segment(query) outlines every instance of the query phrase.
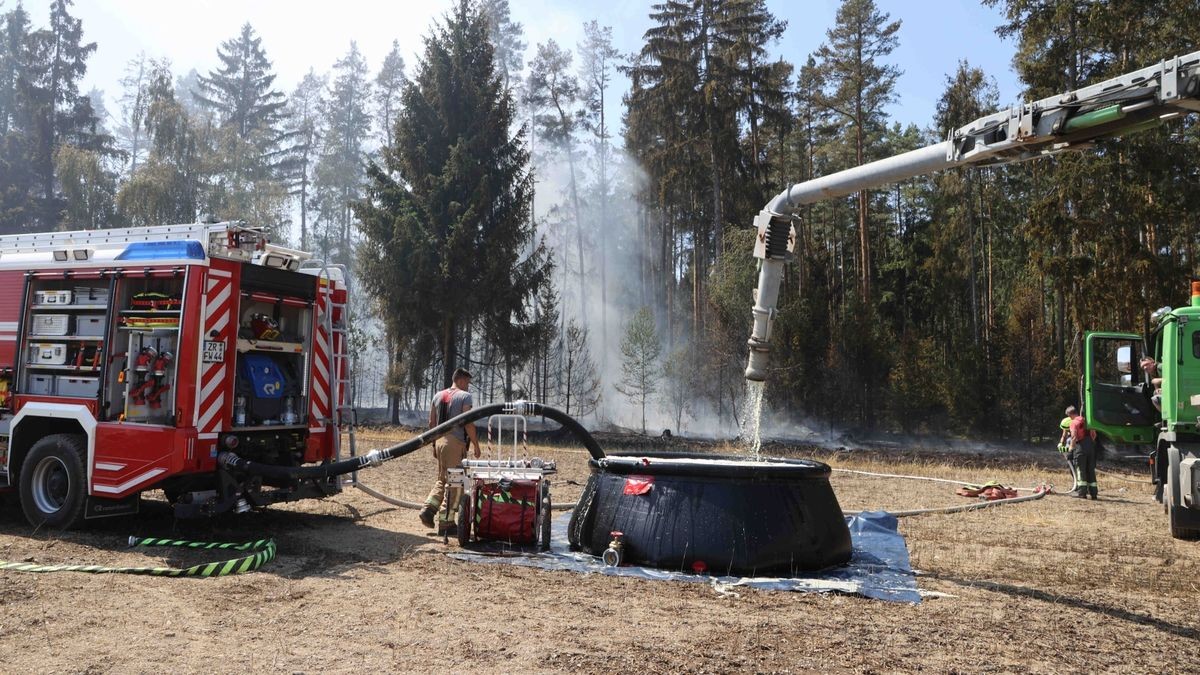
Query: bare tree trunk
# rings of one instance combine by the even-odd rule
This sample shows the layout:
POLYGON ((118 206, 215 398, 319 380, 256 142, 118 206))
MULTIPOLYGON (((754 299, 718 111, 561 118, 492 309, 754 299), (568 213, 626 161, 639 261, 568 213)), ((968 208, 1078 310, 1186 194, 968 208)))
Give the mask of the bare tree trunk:
POLYGON ((455 366, 456 355, 455 332, 456 327, 455 322, 448 318, 443 320, 442 335, 442 343, 441 347, 443 363, 442 364, 442 387, 450 387, 452 383, 452 376, 455 366))
POLYGON ((567 141, 567 149, 568 161, 570 176, 570 190, 574 214, 576 236, 578 268, 577 272, 579 285, 579 314, 581 322, 586 326, 588 322, 587 311, 587 303, 585 287, 586 264, 584 255, 583 228, 580 204, 578 195, 575 164, 574 158, 573 143, 567 141))
POLYGON ((608 244, 607 233, 609 225, 608 218, 609 183, 608 174, 608 148, 605 104, 606 86, 599 86, 599 133, 600 137, 599 168, 599 176, 600 198, 599 203, 600 221, 598 229, 599 237, 599 264, 601 291, 601 326, 600 337, 601 341, 600 372, 607 373, 608 359, 607 276, 607 252, 608 244))

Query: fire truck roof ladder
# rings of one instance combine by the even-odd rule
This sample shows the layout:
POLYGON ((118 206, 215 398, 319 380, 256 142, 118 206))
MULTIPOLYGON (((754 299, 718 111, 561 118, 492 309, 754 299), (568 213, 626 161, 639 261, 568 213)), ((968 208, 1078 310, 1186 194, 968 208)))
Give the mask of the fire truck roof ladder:
POLYGON ((230 221, 217 223, 194 223, 141 227, 16 234, 0 236, 0 254, 42 252, 53 249, 69 249, 75 247, 112 247, 145 242, 186 241, 199 241, 210 256, 246 261, 252 261, 255 252, 265 245, 267 235, 260 229, 246 226, 244 222, 230 221))

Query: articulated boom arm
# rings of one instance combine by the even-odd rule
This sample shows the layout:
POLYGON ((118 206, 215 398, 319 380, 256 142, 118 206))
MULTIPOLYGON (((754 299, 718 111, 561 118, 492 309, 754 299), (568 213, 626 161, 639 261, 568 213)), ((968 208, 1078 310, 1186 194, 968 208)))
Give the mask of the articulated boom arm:
POLYGON ((761 260, 746 378, 755 381, 765 380, 770 334, 785 259, 794 247, 793 219, 799 207, 953 167, 1002 165, 1066 151, 1088 149, 1099 139, 1132 133, 1193 112, 1200 112, 1200 50, 1094 85, 985 116, 953 131, 943 142, 794 185, 773 198, 753 221, 758 233, 754 255, 761 260))

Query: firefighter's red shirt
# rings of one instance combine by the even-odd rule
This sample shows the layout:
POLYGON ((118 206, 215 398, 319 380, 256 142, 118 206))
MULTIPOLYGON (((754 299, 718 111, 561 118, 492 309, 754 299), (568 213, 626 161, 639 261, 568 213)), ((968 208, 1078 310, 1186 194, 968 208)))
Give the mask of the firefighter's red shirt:
POLYGON ((1085 434, 1089 434, 1094 439, 1094 432, 1089 431, 1086 425, 1086 421, 1083 415, 1078 415, 1071 421, 1070 426, 1071 436, 1075 441, 1079 441, 1083 439, 1085 434))

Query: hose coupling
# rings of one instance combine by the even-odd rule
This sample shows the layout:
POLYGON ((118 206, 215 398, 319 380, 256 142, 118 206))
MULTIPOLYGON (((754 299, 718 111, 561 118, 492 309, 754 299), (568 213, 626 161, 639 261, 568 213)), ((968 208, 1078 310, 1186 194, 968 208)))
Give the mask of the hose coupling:
POLYGON ((534 409, 535 404, 533 402, 522 400, 512 402, 508 403, 506 413, 522 416, 530 416, 535 414, 534 409))
POLYGON ((217 456, 217 463, 224 468, 231 469, 238 468, 243 461, 239 456, 232 452, 228 451, 220 451, 217 456))

